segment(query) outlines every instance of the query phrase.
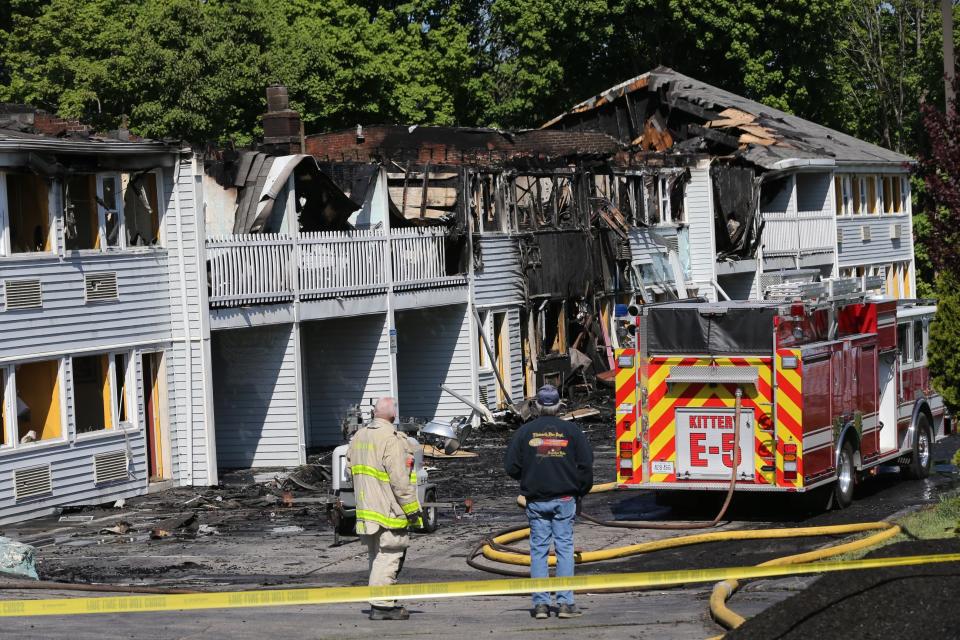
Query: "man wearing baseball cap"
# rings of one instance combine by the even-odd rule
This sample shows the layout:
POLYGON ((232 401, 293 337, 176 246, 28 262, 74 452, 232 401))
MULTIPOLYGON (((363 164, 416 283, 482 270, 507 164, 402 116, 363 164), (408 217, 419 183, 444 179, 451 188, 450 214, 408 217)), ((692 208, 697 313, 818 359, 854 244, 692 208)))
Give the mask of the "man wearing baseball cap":
MULTIPOLYGON (((560 399, 558 390, 549 384, 538 390, 535 403, 540 416, 521 427, 513 436, 506 455, 505 470, 513 478, 520 481, 521 494, 526 500, 526 513, 530 526, 531 579, 549 577, 548 563, 551 540, 555 548, 557 578, 574 576, 574 553, 573 526, 579 498, 589 493, 593 483, 593 455, 588 440, 576 423, 559 419, 560 399)), ((557 592, 557 618, 573 618, 582 614, 575 605, 572 591, 557 592)), ((551 599, 549 592, 533 593, 533 616, 538 619, 549 619, 551 599)))

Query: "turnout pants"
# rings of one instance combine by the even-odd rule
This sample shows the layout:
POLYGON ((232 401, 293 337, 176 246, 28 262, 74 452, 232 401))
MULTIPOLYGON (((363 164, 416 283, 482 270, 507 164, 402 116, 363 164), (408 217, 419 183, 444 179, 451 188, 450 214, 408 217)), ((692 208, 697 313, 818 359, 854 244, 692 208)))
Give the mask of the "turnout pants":
MULTIPOLYGON (((361 540, 367 545, 369 560, 369 586, 386 586, 395 584, 403 564, 409 542, 409 536, 405 530, 391 530, 380 528, 376 533, 368 535, 360 535, 361 540)), ((370 600, 371 605, 380 608, 391 608, 397 605, 396 600, 370 600)))

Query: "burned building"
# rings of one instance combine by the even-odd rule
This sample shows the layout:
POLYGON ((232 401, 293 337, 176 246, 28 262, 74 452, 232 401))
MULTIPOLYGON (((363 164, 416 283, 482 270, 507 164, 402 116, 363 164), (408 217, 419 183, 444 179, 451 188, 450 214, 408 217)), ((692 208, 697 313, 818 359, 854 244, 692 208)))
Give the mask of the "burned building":
POLYGON ((911 158, 709 85, 662 66, 586 100, 542 126, 547 130, 604 132, 630 147, 667 153, 701 153, 709 157, 710 180, 708 233, 712 237, 697 248, 691 243, 689 259, 702 293, 714 298, 762 298, 766 287, 786 279, 815 279, 824 276, 885 276, 887 293, 898 298, 916 294, 909 175, 911 158))
POLYGON ((770 285, 831 275, 884 276, 893 298, 915 294, 908 158, 661 68, 591 98, 533 131, 417 126, 366 126, 307 136, 280 86, 269 89, 264 144, 255 150, 205 149, 134 139, 124 130, 100 137, 82 126, 19 106, 0 107, 0 278, 2 282, 0 523, 22 519, 69 505, 115 500, 160 486, 216 484, 222 468, 295 466, 306 461, 308 450, 340 444, 343 416, 388 394, 398 398, 401 416, 419 421, 470 415, 469 401, 495 409, 518 408, 545 382, 553 382, 572 398, 610 381, 614 350, 631 341, 628 306, 700 296, 709 300, 762 298, 770 285))
POLYGON ((138 494, 171 481, 206 484, 211 452, 206 445, 203 386, 193 382, 203 378, 202 299, 193 283, 198 280, 197 214, 192 152, 176 144, 134 139, 126 130, 97 136, 84 126, 23 105, 0 105, 0 413, 0 524, 44 514, 65 506, 111 501, 138 494))

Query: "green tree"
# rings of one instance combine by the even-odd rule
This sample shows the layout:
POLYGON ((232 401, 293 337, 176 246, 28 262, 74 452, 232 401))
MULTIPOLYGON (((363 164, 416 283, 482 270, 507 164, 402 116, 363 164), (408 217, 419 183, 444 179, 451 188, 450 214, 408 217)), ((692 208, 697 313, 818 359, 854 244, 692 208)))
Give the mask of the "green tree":
POLYGON ((489 26, 478 52, 482 73, 471 89, 478 97, 476 118, 506 126, 529 126, 539 124, 573 104, 623 80, 663 65, 780 108, 822 121, 831 114, 831 106, 842 99, 834 85, 830 63, 838 39, 845 1, 825 0, 785 0, 775 3, 752 0, 719 0, 708 3, 693 0, 491 0, 489 26))

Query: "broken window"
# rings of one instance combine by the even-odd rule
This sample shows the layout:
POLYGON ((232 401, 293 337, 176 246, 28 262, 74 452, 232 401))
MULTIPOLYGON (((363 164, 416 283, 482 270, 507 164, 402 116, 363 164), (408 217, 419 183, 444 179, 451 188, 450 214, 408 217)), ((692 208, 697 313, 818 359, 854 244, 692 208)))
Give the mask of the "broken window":
POLYGON ((877 206, 879 190, 878 191, 879 186, 876 176, 869 176, 866 178, 867 202, 866 213, 875 214, 878 212, 877 206))
POLYGON ((478 311, 480 322, 479 329, 482 335, 478 336, 477 342, 478 352, 478 368, 486 370, 490 370, 491 366, 484 341, 484 336, 489 340, 490 333, 489 329, 490 311, 478 311))
POLYGON ((685 180, 682 174, 674 173, 672 174, 646 175, 642 180, 642 187, 645 197, 640 199, 644 201, 644 210, 646 214, 646 224, 653 225, 667 223, 680 224, 684 222, 684 203, 685 180))
POLYGON ((115 398, 115 405, 117 408, 117 415, 119 423, 124 423, 131 422, 131 411, 129 405, 128 380, 130 376, 128 366, 131 359, 128 354, 114 354, 115 398))
POLYGON ((116 175, 98 177, 98 199, 100 223, 104 230, 106 246, 111 247, 121 247, 122 212, 119 195, 120 181, 116 175))
POLYGON ((50 440, 60 438, 62 433, 62 418, 60 386, 60 360, 49 360, 18 365, 15 369, 15 380, 16 408, 18 431, 17 436, 20 443, 25 444, 30 442, 50 440))
POLYGON ((10 423, 8 419, 8 399, 6 394, 7 382, 7 370, 4 368, 0 368, 0 448, 10 445, 10 440, 9 433, 10 423))
POLYGON ((576 229, 579 225, 578 215, 579 211, 574 194, 573 180, 571 176, 566 175, 553 177, 553 206, 555 214, 554 225, 561 229, 576 229))
POLYGON ((156 172, 121 175, 122 205, 126 239, 126 246, 131 247, 159 245, 160 241, 159 191, 156 172))
POLYGON ((567 331, 565 307, 564 301, 551 300, 545 302, 538 310, 537 324, 540 338, 540 355, 557 354, 567 354, 567 346, 566 335, 567 331))
POLYGON ((882 206, 881 213, 889 213, 895 210, 893 208, 892 193, 893 193, 892 184, 893 179, 888 176, 882 177, 882 206))
POLYGON ((548 177, 525 175, 518 175, 514 180, 514 194, 518 229, 524 230, 532 230, 553 225, 554 217, 552 204, 553 185, 552 180, 548 177))
POLYGON ((63 190, 65 237, 65 249, 70 250, 91 250, 100 248, 100 238, 99 211, 96 199, 96 176, 89 174, 73 175, 63 182, 63 190))
POLYGON ((113 393, 112 389, 109 354, 73 357, 73 396, 77 434, 97 432, 113 428, 113 393))
MULTIPOLYGON (((6 223, 9 228, 10 253, 53 252, 53 241, 51 231, 49 203, 49 185, 45 179, 38 175, 25 173, 0 173, 0 198, 5 194, 5 203, 6 223)), ((0 207, 0 214, 5 210, 0 207)))

